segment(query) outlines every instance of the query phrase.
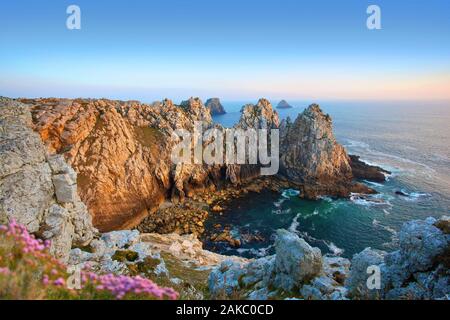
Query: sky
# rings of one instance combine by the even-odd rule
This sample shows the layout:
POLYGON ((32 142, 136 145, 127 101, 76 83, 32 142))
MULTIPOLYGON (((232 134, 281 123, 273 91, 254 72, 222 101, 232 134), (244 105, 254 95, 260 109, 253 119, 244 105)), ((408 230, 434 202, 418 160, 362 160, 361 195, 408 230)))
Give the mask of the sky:
POLYGON ((176 100, 197 96, 205 99, 213 96, 228 100, 255 99, 259 97, 275 99, 432 100, 450 100, 450 0, 347 0, 343 1, 257 0, 126 0, 47 0, 33 1, 16 0, 0 2, 0 95, 12 97, 82 97, 143 100, 148 102, 166 97, 176 100), (376 3, 381 9, 381 30, 370 30, 366 27, 367 7, 376 3), (78 5, 81 10, 81 30, 66 29, 67 7, 72 4, 78 5))

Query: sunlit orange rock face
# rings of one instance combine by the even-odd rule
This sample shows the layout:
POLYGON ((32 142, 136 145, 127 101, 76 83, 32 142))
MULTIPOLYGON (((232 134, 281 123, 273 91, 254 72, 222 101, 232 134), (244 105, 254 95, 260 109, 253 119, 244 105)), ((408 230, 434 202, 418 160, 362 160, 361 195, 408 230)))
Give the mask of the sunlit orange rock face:
MULTIPOLYGON (((103 232, 135 227, 147 216, 154 212, 165 199, 175 201, 231 183, 236 185, 259 176, 259 166, 229 164, 219 165, 172 163, 170 155, 177 140, 172 138, 175 130, 184 129, 192 132, 196 121, 202 121, 203 129, 222 128, 212 121, 210 112, 198 98, 192 98, 176 106, 168 99, 148 105, 135 101, 123 101, 80 99, 20 99, 31 108, 34 130, 40 134, 50 154, 62 154, 77 173, 78 192, 93 218, 94 226, 103 232)), ((280 128, 280 173, 300 188, 302 198, 315 199, 322 195, 346 197, 352 192, 370 193, 374 190, 354 182, 349 158, 343 147, 336 142, 332 130, 331 119, 315 105, 311 106, 300 115, 294 123, 283 122, 280 127, 278 116, 267 99, 260 99, 257 104, 244 106, 237 128, 270 129, 280 128)), ((212 141, 203 141, 203 147, 212 141)))
POLYGON ((37 99, 22 101, 32 105, 33 125, 47 146, 50 153, 59 153, 64 155, 67 161, 78 173, 78 191, 93 217, 93 224, 102 231, 133 227, 137 224, 152 210, 156 209, 169 193, 183 195, 199 185, 208 185, 208 169, 201 165, 189 169, 173 166, 170 161, 171 143, 170 137, 174 129, 181 128, 190 129, 195 120, 204 120, 207 124, 212 122, 209 113, 199 99, 190 99, 181 106, 175 106, 169 99, 155 105, 146 105, 132 101, 127 102, 104 100, 37 99))

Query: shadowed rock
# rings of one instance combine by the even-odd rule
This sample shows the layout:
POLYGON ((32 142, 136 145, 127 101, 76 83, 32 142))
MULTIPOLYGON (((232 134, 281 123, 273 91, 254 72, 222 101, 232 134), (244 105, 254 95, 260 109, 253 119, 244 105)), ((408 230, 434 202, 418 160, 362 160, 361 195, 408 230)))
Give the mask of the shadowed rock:
POLYGON ((210 110, 212 116, 217 115, 221 115, 226 114, 226 112, 222 104, 221 103, 219 98, 211 98, 207 100, 205 104, 205 107, 210 110))

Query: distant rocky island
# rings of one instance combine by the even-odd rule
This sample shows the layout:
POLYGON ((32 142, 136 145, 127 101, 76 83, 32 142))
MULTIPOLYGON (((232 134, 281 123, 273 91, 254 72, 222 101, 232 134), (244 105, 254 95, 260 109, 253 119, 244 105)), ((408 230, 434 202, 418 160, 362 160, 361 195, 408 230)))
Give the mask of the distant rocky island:
MULTIPOLYGON (((365 164, 356 156, 349 156, 343 146, 337 142, 332 129, 332 119, 313 103, 293 120, 281 120, 267 99, 243 106, 237 128, 275 128, 280 130, 280 172, 276 176, 261 177, 257 165, 226 164, 211 166, 204 164, 171 164, 170 157, 173 144, 170 137, 179 127, 191 131, 195 121, 201 121, 209 128, 221 126, 213 122, 211 114, 199 98, 191 98, 176 106, 169 98, 153 106, 138 102, 101 99, 12 99, 0 97, 0 224, 17 223, 37 238, 49 241, 51 255, 70 266, 90 266, 93 272, 100 274, 135 275, 173 286, 185 299, 226 298, 266 299, 286 298, 317 299, 442 299, 449 291, 450 221, 448 217, 406 223, 399 234, 399 250, 389 253, 368 248, 350 260, 339 257, 325 256, 296 234, 286 230, 276 231, 275 255, 253 260, 233 256, 229 257, 204 250, 198 236, 204 232, 207 215, 219 214, 230 199, 267 189, 277 192, 290 188, 298 190, 300 197, 313 200, 326 196, 349 198, 352 193, 367 194, 376 192, 357 180, 384 181, 383 169, 365 164), (366 290, 367 267, 374 265, 382 269, 382 287, 374 291, 366 290)), ((239 247, 239 240, 224 232, 214 241, 228 241, 239 247)))
POLYGON ((210 110, 212 116, 213 115, 221 115, 226 114, 226 112, 222 104, 221 103, 219 98, 211 98, 207 100, 205 104, 205 107, 210 110))
POLYGON ((285 100, 281 100, 278 104, 276 108, 279 109, 287 109, 294 108, 285 100))

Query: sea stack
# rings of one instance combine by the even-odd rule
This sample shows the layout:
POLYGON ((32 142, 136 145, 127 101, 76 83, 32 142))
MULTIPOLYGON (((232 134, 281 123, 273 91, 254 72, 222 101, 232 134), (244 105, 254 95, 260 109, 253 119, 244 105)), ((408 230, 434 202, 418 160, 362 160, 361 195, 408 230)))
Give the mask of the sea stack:
POLYGON ((329 115, 323 113, 318 104, 312 104, 302 113, 297 118, 293 123, 289 118, 281 124, 280 132, 281 138, 280 159, 281 173, 291 180, 303 185, 302 196, 310 199, 314 199, 321 195, 328 195, 345 197, 349 195, 351 191, 353 183, 352 169, 349 163, 349 158, 344 148, 335 139, 332 128, 332 121, 329 115))
POLYGON ((219 98, 211 98, 206 101, 205 107, 210 110, 212 116, 213 115, 222 115, 226 113, 225 109, 224 108, 221 103, 219 98))
POLYGON ((278 109, 289 109, 293 107, 285 100, 282 100, 278 103, 277 108, 278 109))

